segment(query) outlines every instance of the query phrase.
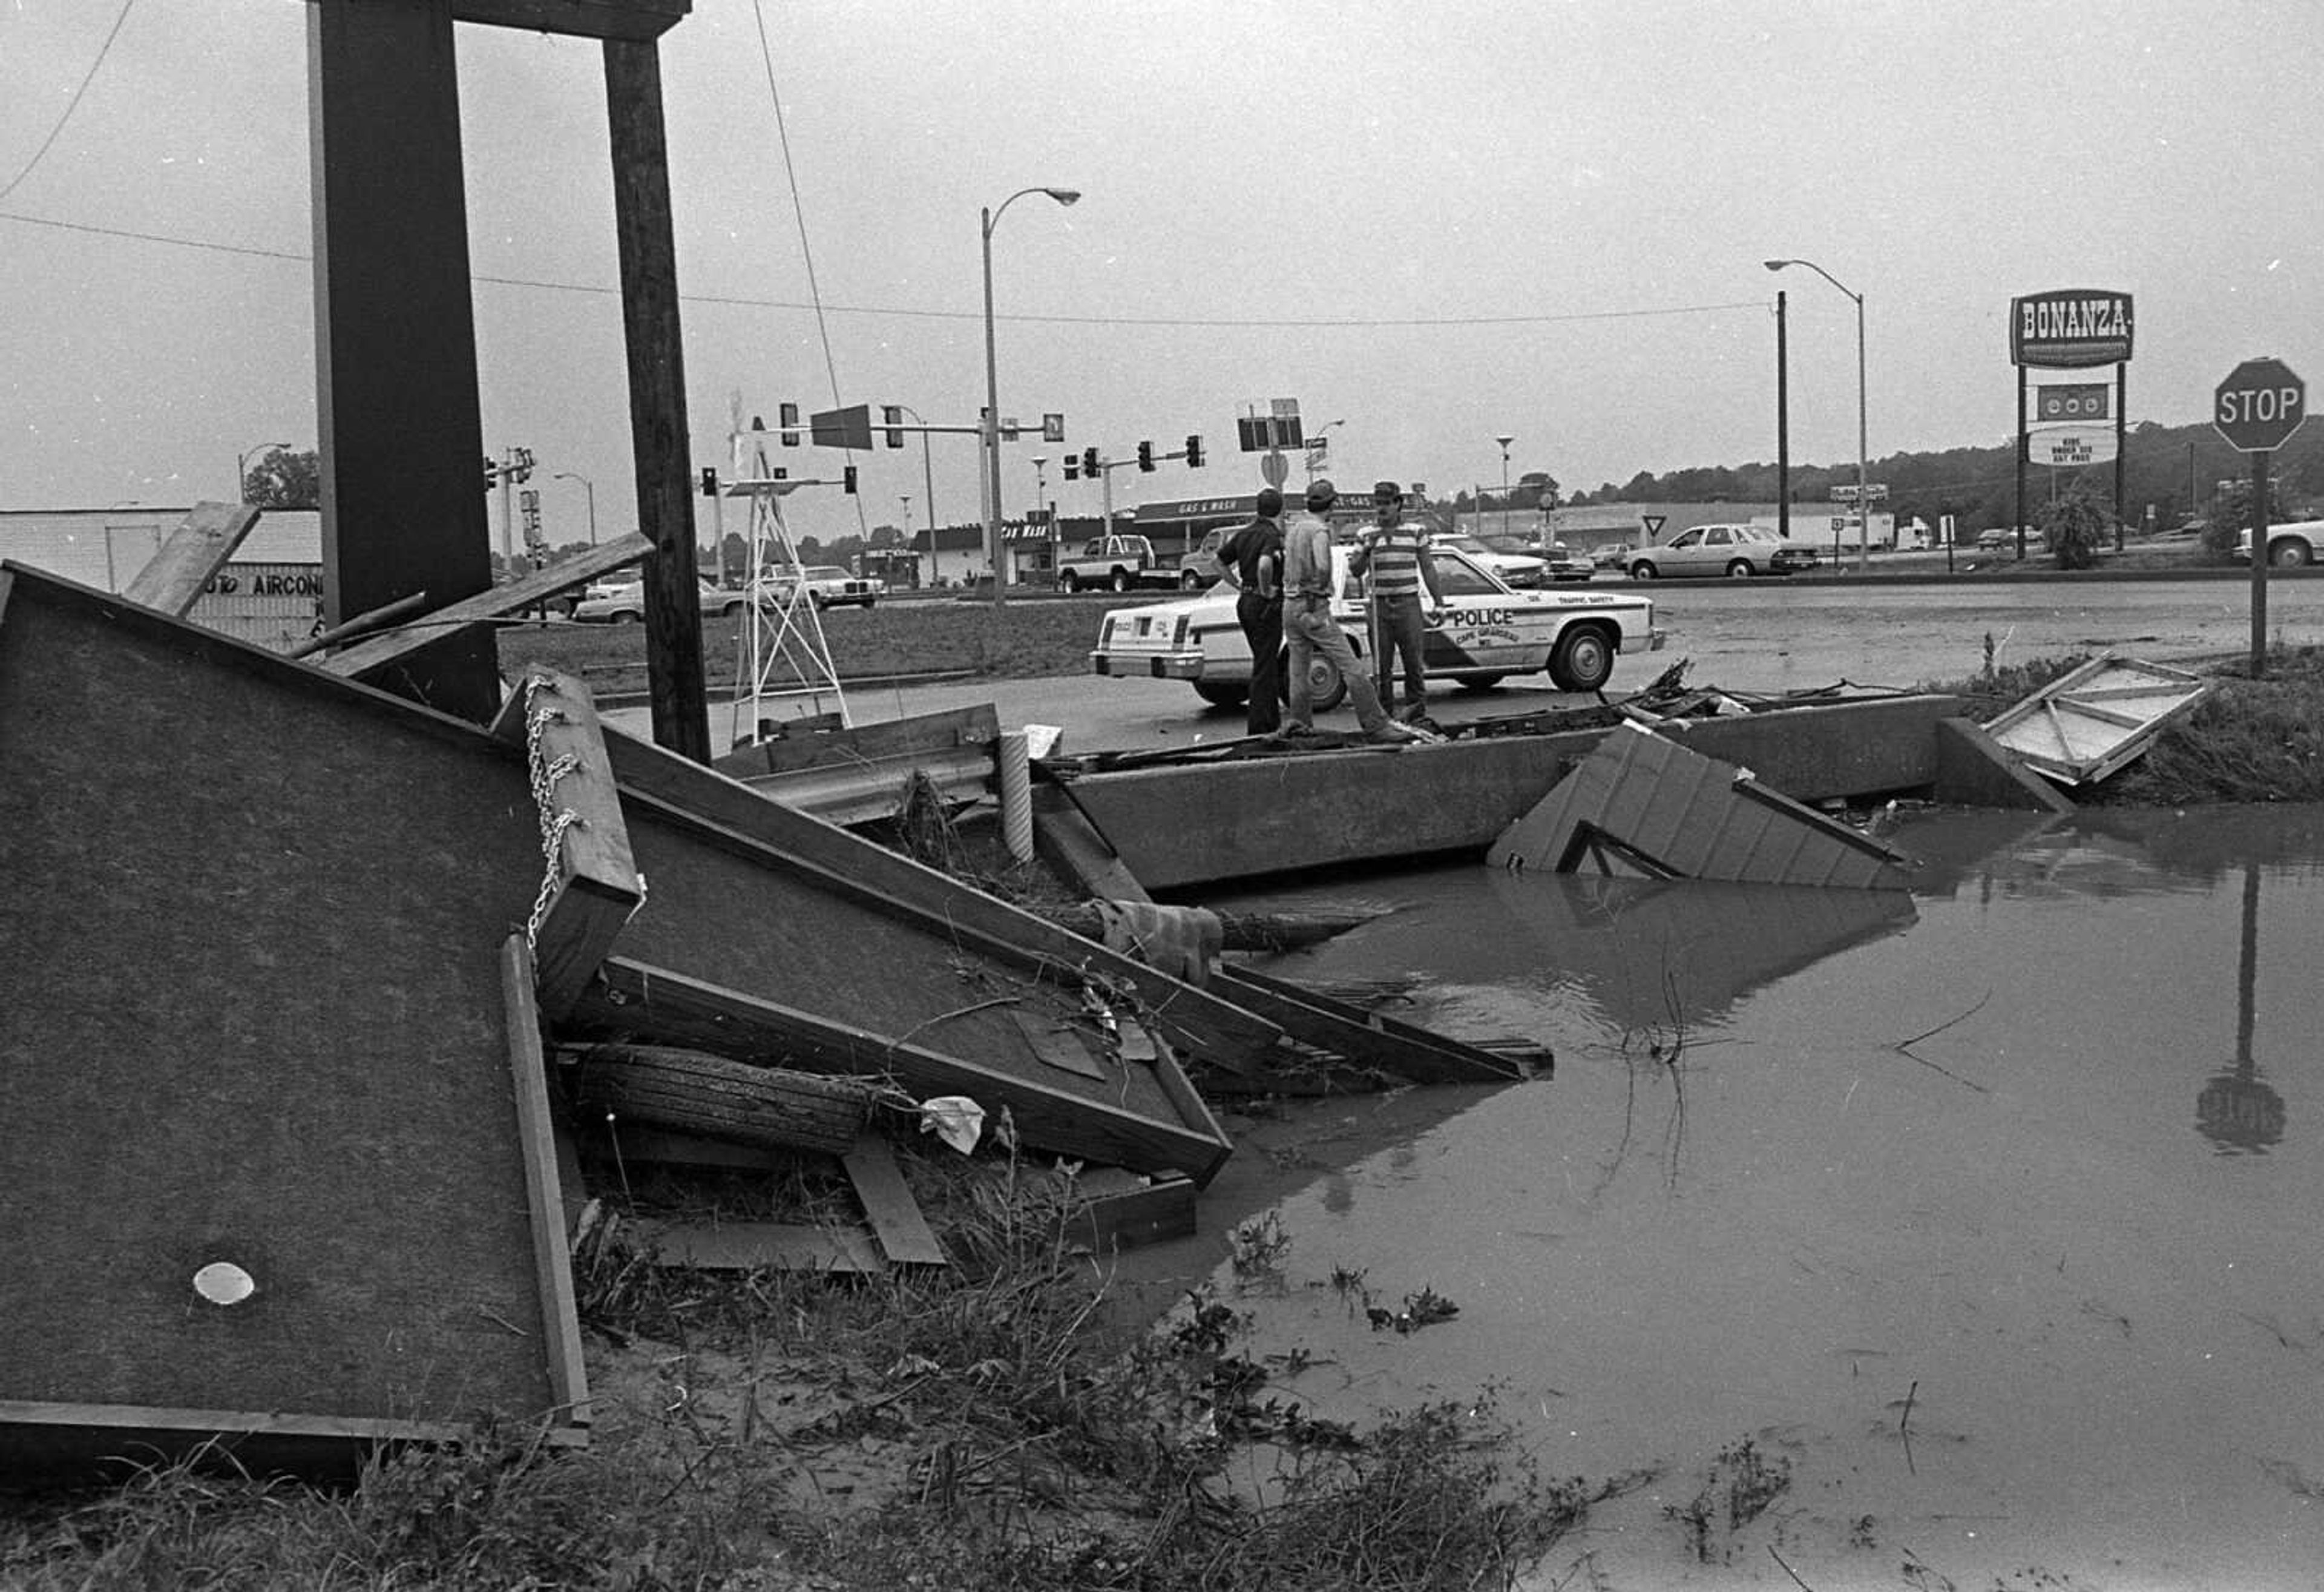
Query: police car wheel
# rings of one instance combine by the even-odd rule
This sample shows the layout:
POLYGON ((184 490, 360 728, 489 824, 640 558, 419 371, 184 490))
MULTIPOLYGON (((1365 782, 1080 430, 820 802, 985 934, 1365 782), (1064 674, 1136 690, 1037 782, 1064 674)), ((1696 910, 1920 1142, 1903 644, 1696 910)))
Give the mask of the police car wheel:
POLYGON ((1548 665, 1553 680, 1563 690, 1581 692, 1602 691, 1613 671, 1616 650, 1601 631, 1591 625, 1570 628, 1556 644, 1548 665))

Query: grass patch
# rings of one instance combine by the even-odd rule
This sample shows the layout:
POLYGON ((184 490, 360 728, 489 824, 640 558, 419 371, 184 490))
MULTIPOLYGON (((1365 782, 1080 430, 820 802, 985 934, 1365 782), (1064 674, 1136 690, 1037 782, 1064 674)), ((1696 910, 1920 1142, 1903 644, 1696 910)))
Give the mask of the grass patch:
POLYGON ((1192 1296, 1158 1328, 1114 1319, 1104 1272, 1060 1241, 1072 1179, 1004 1154, 941 1159, 899 1147, 909 1180, 957 1263, 953 1272, 847 1278, 774 1272, 724 1276, 658 1267, 623 1239, 628 1215, 649 1210, 812 1220, 834 1208, 839 1181, 812 1162, 783 1180, 695 1180, 645 1173, 600 1181, 611 1213, 574 1257, 596 1417, 589 1450, 552 1453, 526 1431, 493 1431, 461 1451, 406 1449, 336 1490, 170 1467, 99 1493, 0 1505, 0 1584, 38 1590, 154 1587, 991 1588, 996 1590, 1508 1587, 1616 1487, 1541 1481, 1511 1447, 1488 1401, 1386 1415, 1365 1430, 1316 1419, 1270 1386, 1271 1370, 1238 1348, 1246 1319, 1229 1303, 1192 1296))

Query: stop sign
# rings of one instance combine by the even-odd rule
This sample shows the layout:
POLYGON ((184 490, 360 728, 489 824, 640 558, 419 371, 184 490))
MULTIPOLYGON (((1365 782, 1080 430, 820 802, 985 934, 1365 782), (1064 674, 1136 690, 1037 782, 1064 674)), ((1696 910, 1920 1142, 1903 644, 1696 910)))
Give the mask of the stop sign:
POLYGON ((2215 390, 2214 428, 2233 447, 2242 452, 2271 451, 2287 440, 2304 421, 2305 383, 2281 361, 2271 357, 2248 360, 2238 366, 2215 390))

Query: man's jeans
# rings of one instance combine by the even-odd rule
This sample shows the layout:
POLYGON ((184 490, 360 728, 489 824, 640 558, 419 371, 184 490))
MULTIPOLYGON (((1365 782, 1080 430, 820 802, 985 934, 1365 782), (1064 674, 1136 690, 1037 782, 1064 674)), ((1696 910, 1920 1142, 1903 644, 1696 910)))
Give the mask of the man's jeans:
POLYGON ((1319 653, 1332 661, 1338 669, 1354 705, 1361 728, 1368 734, 1388 722, 1370 678, 1360 665, 1345 636, 1332 617, 1326 601, 1305 602, 1296 597, 1286 599, 1285 631, 1288 644, 1290 674, 1286 721, 1289 727, 1313 729, 1313 708, 1308 673, 1314 656, 1319 653))

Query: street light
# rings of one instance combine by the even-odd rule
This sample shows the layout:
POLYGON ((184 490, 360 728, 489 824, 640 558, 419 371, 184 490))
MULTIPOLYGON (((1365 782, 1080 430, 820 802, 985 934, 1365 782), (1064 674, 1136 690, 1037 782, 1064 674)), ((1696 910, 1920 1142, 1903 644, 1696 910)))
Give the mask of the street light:
POLYGON ((1326 462, 1328 451, 1325 437, 1329 430, 1345 424, 1344 419, 1336 419, 1320 427, 1308 438, 1305 454, 1305 469, 1309 482, 1313 483, 1326 462))
POLYGON ((1845 286, 1821 266, 1806 259, 1769 259, 1763 263, 1771 273, 1796 264, 1811 269, 1855 302, 1857 310, 1857 338, 1858 359, 1859 435, 1858 440, 1858 506, 1860 527, 1858 573, 1868 570, 1870 521, 1867 464, 1867 413, 1864 297, 1845 286))
POLYGON ((997 368, 991 258, 991 240, 995 226, 1010 203, 1028 193, 1044 193, 1062 206, 1072 206, 1082 197, 1078 190, 1035 185, 1009 195, 998 207, 982 210, 982 234, 988 397, 982 430, 985 452, 984 511, 986 551, 991 572, 993 603, 997 606, 1005 601, 1001 539, 1001 492, 999 447, 1001 420, 997 394, 997 368))
POLYGON ((1508 477, 1509 448, 1514 440, 1512 435, 1502 434, 1496 437, 1501 454, 1502 499, 1502 522, 1501 533, 1506 537, 1508 531, 1508 516, 1509 488, 1508 477))
POLYGON ((270 449, 281 449, 290 448, 291 444, 286 441, 256 445, 238 455, 236 471, 238 501, 246 503, 248 499, 246 467, 247 458, 270 449))
POLYGON ((552 478, 566 479, 574 479, 582 483, 587 495, 589 535, 591 544, 594 548, 598 543, 594 506, 594 484, 585 476, 569 472, 557 472, 552 478))

